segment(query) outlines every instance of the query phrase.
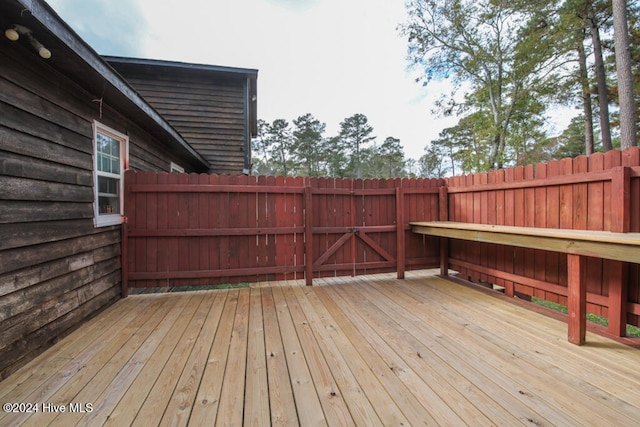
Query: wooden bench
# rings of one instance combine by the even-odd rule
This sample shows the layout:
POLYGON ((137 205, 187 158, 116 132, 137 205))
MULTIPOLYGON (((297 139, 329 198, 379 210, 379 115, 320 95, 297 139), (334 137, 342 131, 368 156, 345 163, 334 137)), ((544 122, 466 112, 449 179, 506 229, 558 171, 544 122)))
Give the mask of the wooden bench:
MULTIPOLYGON (((586 256, 640 264, 640 233, 618 233, 603 231, 571 230, 479 224, 442 221, 433 222, 410 222, 412 232, 446 238, 441 240, 441 274, 446 276, 448 269, 447 238, 459 239, 566 253, 568 258, 568 341, 581 346, 585 341, 586 331, 586 286, 584 278, 586 266, 586 256)), ((626 292, 624 278, 620 281, 620 289, 609 289, 610 312, 617 311, 611 308, 612 303, 619 306, 615 308, 626 317, 626 292)))

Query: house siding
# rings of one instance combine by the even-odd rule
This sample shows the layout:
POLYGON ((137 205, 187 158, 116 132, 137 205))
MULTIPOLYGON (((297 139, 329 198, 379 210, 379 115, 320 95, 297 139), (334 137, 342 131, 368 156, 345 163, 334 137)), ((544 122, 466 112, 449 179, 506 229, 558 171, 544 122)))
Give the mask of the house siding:
POLYGON ((153 67, 135 67, 131 65, 111 62, 112 64, 136 89, 211 165, 210 172, 218 174, 242 174, 245 167, 245 141, 247 134, 246 85, 246 77, 240 76, 235 78, 217 77, 209 73, 187 70, 189 75, 183 75, 181 70, 154 69, 153 67))
POLYGON ((100 101, 101 95, 84 89, 57 71, 48 63, 17 44, 3 40, 0 44, 0 379, 4 378, 90 317, 120 298, 121 276, 121 226, 95 228, 93 220, 93 121, 97 120, 129 137, 130 168, 153 171, 168 171, 172 161, 191 171, 198 167, 192 160, 174 153, 165 142, 156 140, 145 130, 100 101))

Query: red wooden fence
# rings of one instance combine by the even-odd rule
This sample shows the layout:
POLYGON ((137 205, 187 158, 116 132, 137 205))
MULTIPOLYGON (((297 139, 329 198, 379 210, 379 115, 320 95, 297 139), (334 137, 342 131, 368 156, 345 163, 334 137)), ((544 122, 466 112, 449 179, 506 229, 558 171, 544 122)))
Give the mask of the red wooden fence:
MULTIPOLYGON (((640 232, 640 150, 633 148, 623 152, 617 151, 552 162, 447 179, 449 220, 474 223, 570 229, 601 230, 620 232, 640 232)), ((537 250, 455 240, 451 240, 449 250, 451 268, 470 281, 503 286, 507 294, 520 293, 566 304, 567 288, 567 256, 559 253, 537 250)), ((589 258, 587 272, 588 312, 610 317, 609 308, 627 318, 621 322, 638 325, 640 317, 640 278, 638 265, 598 259, 589 258), (627 298, 620 298, 620 293, 627 293, 627 298)))
POLYGON ((128 171, 125 177, 125 213, 127 220, 124 230, 124 293, 130 287, 191 286, 307 277, 309 284, 312 277, 397 271, 401 278, 405 269, 433 267, 438 266, 438 250, 432 238, 415 235, 409 231, 408 222, 439 219, 439 189, 445 181, 422 179, 364 180, 318 178, 260 177, 154 173, 128 171))

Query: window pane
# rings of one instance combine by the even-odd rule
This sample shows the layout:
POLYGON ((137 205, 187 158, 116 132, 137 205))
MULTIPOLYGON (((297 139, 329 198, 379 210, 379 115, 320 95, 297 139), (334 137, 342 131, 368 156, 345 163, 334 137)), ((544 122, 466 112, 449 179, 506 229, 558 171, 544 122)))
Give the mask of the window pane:
POLYGON ((106 135, 98 133, 97 136, 97 166, 99 171, 117 174, 120 174, 120 142, 106 135))
POLYGON ((111 159, 111 173, 118 174, 120 174, 120 163, 119 159, 115 158, 116 159, 111 159))
POLYGON ((120 206, 119 185, 120 181, 119 179, 103 177, 104 176, 98 176, 98 195, 99 215, 120 214, 120 206))

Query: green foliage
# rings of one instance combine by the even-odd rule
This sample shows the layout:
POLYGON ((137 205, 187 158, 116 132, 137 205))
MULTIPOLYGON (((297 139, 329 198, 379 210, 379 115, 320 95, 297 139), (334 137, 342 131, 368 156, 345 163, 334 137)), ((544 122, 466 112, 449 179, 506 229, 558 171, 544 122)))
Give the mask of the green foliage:
POLYGON ((584 140, 585 136, 584 129, 585 124, 583 116, 578 116, 571 120, 570 124, 556 140, 555 143, 554 158, 573 158, 586 153, 584 140))
MULTIPOLYGON (((586 104, 584 92, 589 99, 596 93, 594 76, 587 75, 587 81, 583 82, 578 65, 579 48, 592 41, 589 31, 599 31, 603 42, 605 56, 610 54, 611 15, 610 2, 603 0, 566 0, 562 1, 522 0, 501 1, 491 0, 412 0, 407 3, 408 19, 399 27, 401 34, 407 38, 409 58, 414 67, 422 71, 421 81, 427 86, 432 79, 450 79, 454 84, 453 92, 438 99, 435 108, 441 115, 459 117, 459 124, 446 130, 431 144, 440 147, 431 151, 431 156, 439 151, 449 157, 450 169, 453 174, 459 166, 465 173, 485 170, 510 165, 546 161, 564 152, 557 145, 567 138, 550 138, 545 131, 545 116, 549 107, 584 102, 590 112, 591 104, 586 104)), ((632 1, 629 7, 632 57, 635 65, 639 60, 638 3, 632 1)), ((636 87, 640 87, 640 70, 634 67, 636 87)), ((568 147, 566 152, 575 153, 575 148, 568 147)), ((609 76, 613 77, 615 70, 609 69, 609 76)))
POLYGON ((318 120, 309 113, 299 117, 293 121, 295 128, 293 132, 293 143, 291 147, 292 157, 296 165, 296 169, 299 175, 314 176, 321 176, 322 169, 321 164, 323 153, 324 144, 323 135, 327 126, 318 120))
POLYGON ((263 175, 286 174, 304 176, 326 176, 342 178, 382 178, 403 177, 411 175, 411 168, 415 169, 415 161, 407 163, 400 140, 393 137, 387 137, 381 145, 376 144, 376 138, 372 136, 373 128, 369 125, 367 117, 362 114, 356 114, 343 120, 340 124, 340 133, 329 138, 324 135, 326 125, 310 114, 305 114, 293 120, 293 131, 285 119, 277 119, 270 124, 262 120, 258 122, 259 134, 253 141, 253 173, 263 175))
MULTIPOLYGON (((532 303, 566 314, 568 313, 567 305, 564 305, 539 298, 535 297, 532 297, 532 303)), ((598 324, 602 326, 608 326, 608 319, 605 317, 599 316, 591 313, 587 313, 587 321, 598 324)), ((626 335, 630 337, 640 337, 640 328, 629 324, 626 324, 626 335)))
POLYGON ((443 178, 449 169, 444 162, 446 156, 444 150, 446 149, 442 146, 433 143, 425 149, 425 153, 419 160, 420 176, 431 178, 443 178))
POLYGON ((350 157, 351 168, 355 168, 355 177, 362 178, 361 168, 362 158, 362 151, 368 143, 376 138, 372 135, 373 129, 368 123, 367 117, 362 114, 356 114, 347 118, 340 123, 340 130, 339 137, 341 143, 350 157))
POLYGON ((392 137, 387 137, 378 150, 377 155, 380 159, 383 166, 381 173, 376 175, 386 178, 403 176, 404 170, 404 154, 402 146, 399 139, 392 137))

